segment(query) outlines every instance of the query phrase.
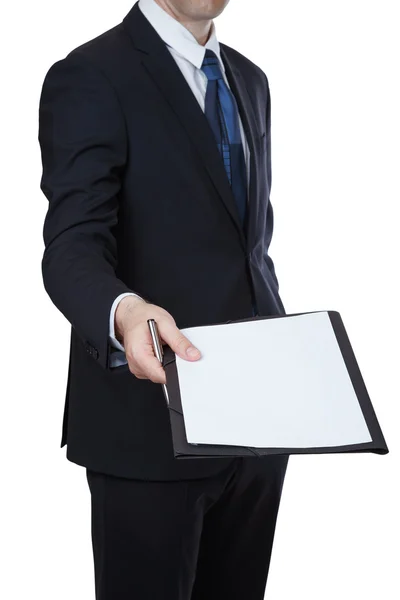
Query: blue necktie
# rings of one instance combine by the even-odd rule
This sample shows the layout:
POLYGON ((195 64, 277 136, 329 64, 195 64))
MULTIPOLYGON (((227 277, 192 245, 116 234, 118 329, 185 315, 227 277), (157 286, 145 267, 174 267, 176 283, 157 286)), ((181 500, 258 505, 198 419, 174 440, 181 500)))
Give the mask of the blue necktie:
POLYGON ((218 147, 223 159, 224 165, 236 202, 241 222, 244 227, 247 204, 247 180, 246 167, 241 137, 237 104, 233 94, 225 82, 222 74, 218 57, 212 50, 207 49, 201 68, 208 78, 205 102, 205 114, 214 133, 218 147))
MULTIPOLYGON (((236 202, 243 229, 244 227, 247 205, 247 174, 239 122, 239 114, 235 97, 225 82, 221 70, 218 58, 212 50, 207 49, 201 68, 208 78, 205 101, 205 114, 210 124, 215 136, 218 148, 222 156, 225 168, 236 202)), ((253 302, 253 316, 258 314, 257 308, 253 302)))

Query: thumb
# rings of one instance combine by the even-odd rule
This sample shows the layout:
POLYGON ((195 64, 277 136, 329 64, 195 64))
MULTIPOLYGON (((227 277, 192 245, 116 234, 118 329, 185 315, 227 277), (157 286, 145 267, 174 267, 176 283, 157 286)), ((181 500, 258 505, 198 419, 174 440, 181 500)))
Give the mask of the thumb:
POLYGON ((200 352, 181 332, 174 323, 164 322, 159 324, 159 331, 163 339, 180 358, 191 361, 198 360, 201 356, 200 352))

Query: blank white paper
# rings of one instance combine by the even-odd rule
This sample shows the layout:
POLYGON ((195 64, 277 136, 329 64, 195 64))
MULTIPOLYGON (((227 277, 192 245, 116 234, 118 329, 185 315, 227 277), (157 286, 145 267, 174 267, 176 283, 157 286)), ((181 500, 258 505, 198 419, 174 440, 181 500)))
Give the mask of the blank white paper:
POLYGON ((188 362, 176 356, 176 360, 187 439, 189 443, 284 448, 328 447, 368 442, 372 440, 341 353, 327 311, 294 316, 227 324, 188 328, 181 330, 203 355, 198 361, 188 362))

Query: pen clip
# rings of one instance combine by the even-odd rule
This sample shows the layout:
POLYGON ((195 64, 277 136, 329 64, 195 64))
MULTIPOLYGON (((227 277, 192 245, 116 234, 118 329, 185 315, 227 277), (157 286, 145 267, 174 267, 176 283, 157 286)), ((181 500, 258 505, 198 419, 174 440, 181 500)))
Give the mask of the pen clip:
MULTIPOLYGON (((152 339, 154 351, 156 356, 163 367, 163 358, 164 354, 163 349, 159 335, 157 325, 155 319, 148 319, 147 321, 152 339)), ((169 400, 167 388, 166 384, 162 384, 164 395, 168 405, 169 404, 169 400)))
POLYGON ((156 356, 162 365, 163 359, 163 350, 157 327, 156 321, 153 319, 148 319, 148 324, 150 332, 152 339, 154 351, 156 356))

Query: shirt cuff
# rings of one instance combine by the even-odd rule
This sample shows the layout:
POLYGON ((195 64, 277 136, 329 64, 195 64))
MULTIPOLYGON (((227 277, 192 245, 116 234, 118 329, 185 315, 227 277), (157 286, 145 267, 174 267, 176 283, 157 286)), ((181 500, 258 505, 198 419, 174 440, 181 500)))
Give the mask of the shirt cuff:
POLYGON ((111 307, 110 313, 109 326, 109 341, 112 346, 123 352, 125 352, 123 345, 116 339, 115 334, 115 313, 118 305, 121 300, 125 297, 130 296, 134 296, 142 299, 140 295, 133 293, 123 293, 116 297, 111 307))

